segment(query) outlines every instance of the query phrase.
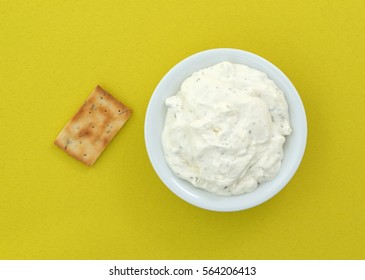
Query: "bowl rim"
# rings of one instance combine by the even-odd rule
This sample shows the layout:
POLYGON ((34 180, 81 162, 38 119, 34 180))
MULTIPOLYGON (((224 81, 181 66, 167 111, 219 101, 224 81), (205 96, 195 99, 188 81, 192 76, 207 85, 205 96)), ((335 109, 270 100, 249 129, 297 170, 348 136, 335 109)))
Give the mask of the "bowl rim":
MULTIPOLYGON (((250 52, 242 50, 230 48, 217 48, 201 51, 189 56, 179 62, 168 71, 158 83, 149 101, 145 116, 144 132, 145 144, 148 156, 153 167, 160 180, 176 195, 185 201, 197 207, 212 211, 225 212, 239 211, 251 208, 259 205, 269 200, 281 191, 293 177, 299 167, 305 152, 307 139, 307 121, 304 106, 298 92, 287 76, 276 66, 262 57, 250 52), (263 195, 253 195, 261 186, 260 186, 253 192, 235 196, 224 197, 209 193, 207 191, 192 187, 193 192, 197 191, 203 195, 209 197, 213 202, 207 201, 198 196, 190 191, 186 190, 185 185, 190 183, 179 178, 173 173, 173 179, 169 170, 170 176, 168 179, 158 162, 162 160, 167 165, 163 154, 161 159, 157 158, 154 153, 155 147, 152 143, 150 137, 153 133, 151 126, 153 123, 153 112, 156 102, 160 102, 158 93, 165 87, 171 77, 178 75, 192 62, 197 61, 209 66, 224 60, 234 62, 238 56, 247 62, 242 63, 254 68, 267 67, 266 71, 259 69, 260 71, 265 72, 276 84, 280 80, 285 86, 285 90, 281 87, 279 87, 284 93, 287 100, 289 109, 294 104, 296 107, 296 112, 299 116, 298 121, 301 123, 300 130, 295 157, 293 162, 287 167, 286 176, 277 181, 275 186, 262 191, 263 195), (227 57, 227 59, 217 59, 217 62, 208 62, 210 57, 221 57, 227 57), (261 66, 257 67, 250 65, 253 63, 261 66), (291 104, 288 100, 289 95, 291 99, 291 104), (224 200, 225 203, 219 203, 224 200), (269 74, 267 69, 270 69, 269 74), (233 203, 226 203, 229 201, 233 203)), ((179 80, 183 80, 194 72, 189 72, 179 80)), ((264 183, 262 185, 269 183, 278 178, 272 180, 264 183)), ((205 67, 198 67, 196 71, 205 67)), ((292 118, 291 118, 291 124, 293 128, 292 118)), ((161 135, 157 136, 160 140, 161 135)))

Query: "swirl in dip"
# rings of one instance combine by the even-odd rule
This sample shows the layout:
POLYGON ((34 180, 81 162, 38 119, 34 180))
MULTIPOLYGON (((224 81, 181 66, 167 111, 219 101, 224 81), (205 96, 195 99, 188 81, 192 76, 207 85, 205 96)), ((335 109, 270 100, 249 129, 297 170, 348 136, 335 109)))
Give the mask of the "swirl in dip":
POLYGON ((283 93, 265 73, 244 65, 227 62, 222 62, 213 66, 197 71, 183 82, 178 93, 166 99, 167 112, 162 137, 162 145, 167 163, 177 176, 190 182, 194 186, 219 195, 236 195, 255 190, 259 183, 273 179, 281 167, 285 137, 291 133, 288 111, 288 106, 283 93))

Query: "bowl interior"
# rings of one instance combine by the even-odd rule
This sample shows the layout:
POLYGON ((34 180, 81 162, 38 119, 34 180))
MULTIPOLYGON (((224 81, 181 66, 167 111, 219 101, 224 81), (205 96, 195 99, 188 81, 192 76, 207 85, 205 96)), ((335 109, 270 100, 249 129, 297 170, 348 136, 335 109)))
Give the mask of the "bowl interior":
POLYGON ((157 174, 167 187, 182 199, 194 205, 205 209, 217 211, 237 211, 253 207, 262 203, 274 196, 286 185, 293 176, 299 165, 303 156, 306 144, 307 130, 306 116, 302 102, 295 88, 286 76, 275 66, 261 57, 245 51, 233 49, 214 49, 195 54, 185 59, 172 68, 163 78, 155 89, 147 109, 145 123, 145 139, 147 151, 151 162, 157 174), (174 174, 166 163, 161 143, 161 135, 164 124, 166 112, 165 102, 166 98, 177 93, 183 81, 194 72, 222 61, 244 64, 266 73, 278 86, 284 93, 288 103, 290 120, 292 128, 292 134, 286 138, 282 166, 277 176, 273 180, 263 183, 253 192, 230 197, 219 196, 197 188, 186 181, 181 179, 174 174))

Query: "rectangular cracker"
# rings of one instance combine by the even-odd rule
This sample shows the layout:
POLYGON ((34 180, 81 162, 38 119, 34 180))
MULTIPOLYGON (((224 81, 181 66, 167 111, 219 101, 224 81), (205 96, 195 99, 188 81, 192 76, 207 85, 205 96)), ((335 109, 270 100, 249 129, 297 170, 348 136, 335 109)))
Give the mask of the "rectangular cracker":
POLYGON ((99 86, 97 86, 84 103, 79 110, 65 126, 59 134, 54 142, 59 147, 73 157, 89 166, 92 166, 113 138, 131 116, 132 110, 116 99, 109 93, 99 86))

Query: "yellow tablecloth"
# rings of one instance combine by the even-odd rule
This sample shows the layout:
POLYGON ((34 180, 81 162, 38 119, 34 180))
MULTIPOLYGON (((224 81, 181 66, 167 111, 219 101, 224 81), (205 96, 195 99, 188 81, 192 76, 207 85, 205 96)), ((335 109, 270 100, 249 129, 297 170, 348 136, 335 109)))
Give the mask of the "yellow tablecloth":
POLYGON ((359 1, 146 1, 0 1, 0 259, 365 259, 365 177, 364 162, 365 48, 365 1, 359 1), (143 128, 145 112, 153 90, 166 72, 183 58, 200 51, 220 47, 238 48, 258 54, 276 65, 289 77, 300 93, 308 118, 308 140, 306 153, 298 172, 285 189, 267 203, 249 210, 231 213, 217 213, 196 208, 176 197, 159 179, 151 166, 145 149, 143 128), (67 155, 53 144, 55 137, 98 83, 135 110, 132 117, 92 168, 87 167, 67 155))

